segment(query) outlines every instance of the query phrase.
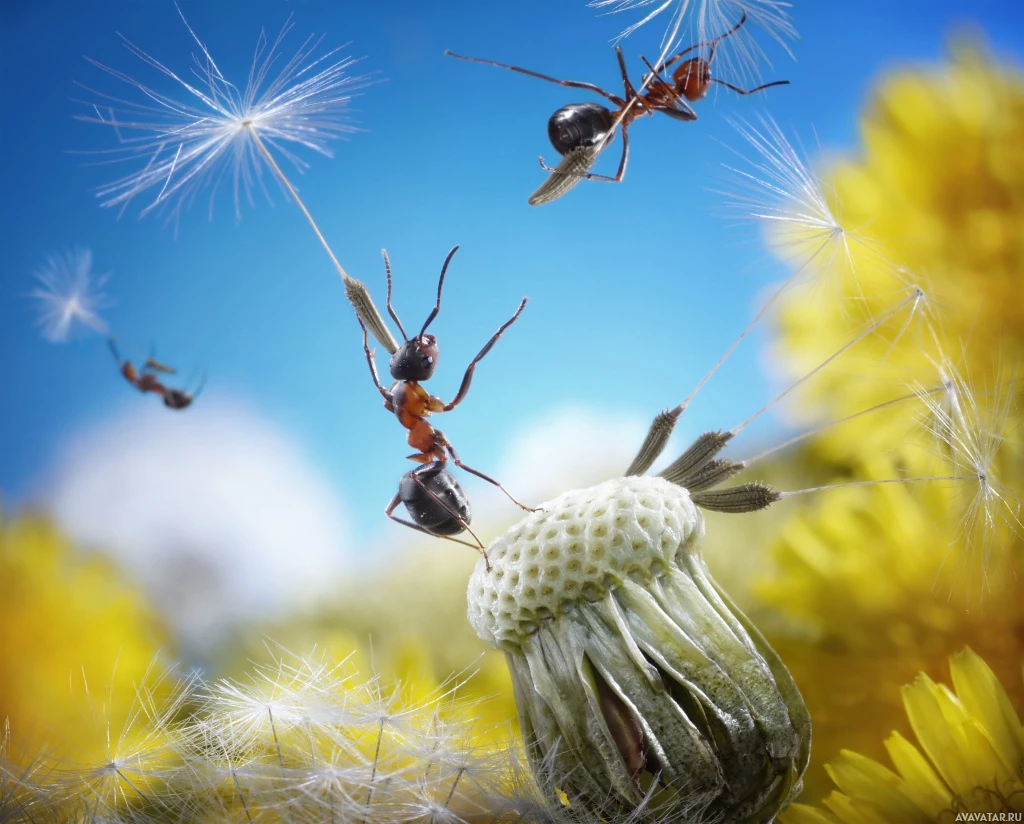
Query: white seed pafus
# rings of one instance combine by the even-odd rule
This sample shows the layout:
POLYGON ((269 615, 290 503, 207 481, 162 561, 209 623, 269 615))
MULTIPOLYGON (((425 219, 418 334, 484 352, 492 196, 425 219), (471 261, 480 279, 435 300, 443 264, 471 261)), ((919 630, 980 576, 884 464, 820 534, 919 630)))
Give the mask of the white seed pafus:
POLYGON ((642 808, 662 819, 667 804, 686 808, 689 820, 768 821, 797 793, 809 758, 810 722, 803 700, 784 665, 757 630, 711 579, 699 551, 705 520, 686 489, 659 477, 625 477, 560 495, 523 519, 488 548, 490 570, 481 558, 468 584, 469 620, 482 639, 505 652, 513 680, 521 728, 536 771, 544 770, 575 808, 632 813, 642 808))

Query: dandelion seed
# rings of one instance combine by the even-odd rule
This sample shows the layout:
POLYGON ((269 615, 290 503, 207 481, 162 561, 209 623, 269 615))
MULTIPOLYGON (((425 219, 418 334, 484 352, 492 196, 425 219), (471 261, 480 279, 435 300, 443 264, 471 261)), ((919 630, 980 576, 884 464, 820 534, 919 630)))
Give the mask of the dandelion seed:
MULTIPOLYGON (((624 38, 663 15, 668 17, 668 23, 661 41, 661 55, 655 64, 687 40, 698 44, 712 39, 715 35, 732 27, 745 11, 750 20, 763 30, 790 54, 787 42, 798 36, 789 16, 790 3, 777 0, 590 0, 589 7, 605 10, 606 15, 639 11, 642 17, 621 32, 617 39, 624 38)), ((741 79, 757 77, 757 64, 766 57, 762 49, 747 31, 724 47, 722 58, 728 72, 741 79)))
POLYGON ((251 202, 257 187, 269 197, 263 175, 268 168, 304 214, 346 286, 346 294, 366 326, 390 353, 398 348, 363 283, 348 276, 271 150, 300 173, 309 165, 294 151, 303 148, 331 158, 328 142, 354 130, 345 118, 352 92, 367 85, 369 78, 346 73, 356 60, 338 57, 338 48, 316 56, 322 39, 308 37, 292 57, 281 64, 280 48, 292 25, 289 21, 272 43, 261 33, 244 90, 226 78, 179 8, 178 13, 200 53, 192 56, 191 76, 181 75, 123 37, 128 52, 178 87, 181 100, 120 71, 90 59, 91 64, 127 86, 138 99, 133 101, 85 88, 97 97, 77 119, 113 128, 121 146, 109 152, 112 162, 145 159, 144 167, 98 189, 103 206, 124 208, 142 194, 156 190, 155 198, 141 210, 143 215, 163 209, 174 219, 209 185, 211 215, 219 183, 231 176, 237 218, 242 194, 251 202))
POLYGON ((735 121, 735 128, 756 153, 757 159, 746 158, 738 152, 746 167, 725 167, 734 177, 735 189, 725 192, 729 209, 745 219, 751 218, 765 223, 768 247, 782 260, 796 269, 786 286, 809 269, 830 273, 837 287, 851 281, 857 283, 850 244, 868 247, 867 239, 844 227, 834 193, 809 167, 802 152, 793 147, 777 124, 770 117, 760 117, 760 128, 743 121, 735 121))
POLYGON ((142 215, 164 207, 174 216, 211 182, 211 210, 219 182, 231 175, 236 216, 240 217, 242 195, 252 203, 255 188, 264 189, 263 170, 268 161, 259 140, 271 145, 299 172, 309 167, 290 147, 304 148, 331 158, 330 141, 355 130, 346 120, 352 92, 366 85, 367 78, 347 74, 355 59, 338 57, 338 48, 316 56, 323 38, 307 38, 291 58, 282 62, 281 47, 294 25, 289 21, 271 44, 261 31, 244 91, 227 79, 179 9, 179 15, 201 53, 194 56, 190 74, 182 76, 122 36, 123 45, 132 55, 177 85, 185 95, 180 101, 118 70, 87 58, 91 64, 128 86, 140 99, 136 102, 89 89, 102 102, 90 105, 91 113, 75 115, 78 120, 113 127, 122 146, 110 153, 118 160, 146 159, 144 167, 98 189, 103 206, 122 207, 145 193, 156 190, 155 198, 143 208, 142 215))
POLYGON ((108 331, 107 325, 97 312, 110 303, 101 290, 110 275, 93 275, 92 251, 82 248, 76 248, 70 251, 53 253, 47 256, 42 267, 34 273, 41 286, 30 293, 30 297, 38 301, 38 323, 46 340, 56 343, 67 341, 80 325, 89 331, 104 334, 108 331))
POLYGON ((930 393, 921 393, 921 400, 927 411, 923 424, 943 448, 944 457, 952 467, 952 474, 970 480, 973 491, 962 507, 954 539, 965 546, 965 562, 976 552, 980 553, 984 588, 988 587, 987 572, 993 560, 994 534, 1004 527, 1016 532, 1024 528, 1020 520, 1020 502, 1014 494, 999 483, 998 466, 1009 420, 1014 408, 1013 379, 999 382, 1000 386, 984 404, 972 390, 966 378, 947 360, 939 366, 945 390, 937 397, 930 393))

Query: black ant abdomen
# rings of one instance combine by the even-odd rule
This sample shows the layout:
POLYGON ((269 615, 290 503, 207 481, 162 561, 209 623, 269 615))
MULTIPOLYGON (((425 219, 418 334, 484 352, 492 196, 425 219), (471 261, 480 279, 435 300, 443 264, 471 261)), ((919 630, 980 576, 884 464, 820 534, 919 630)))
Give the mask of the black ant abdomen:
POLYGON ((194 399, 193 395, 182 390, 174 389, 167 389, 163 395, 163 402, 166 407, 175 410, 181 410, 190 406, 194 399))
POLYGON ((548 120, 548 136, 554 148, 563 156, 576 149, 596 146, 605 140, 614 127, 615 117, 614 112, 599 104, 593 103, 570 104, 556 111, 548 120))
POLYGON ((446 470, 443 463, 436 462, 405 473, 400 480, 399 495, 414 523, 428 533, 438 536, 451 536, 463 532, 471 521, 471 512, 468 497, 454 476, 446 470))

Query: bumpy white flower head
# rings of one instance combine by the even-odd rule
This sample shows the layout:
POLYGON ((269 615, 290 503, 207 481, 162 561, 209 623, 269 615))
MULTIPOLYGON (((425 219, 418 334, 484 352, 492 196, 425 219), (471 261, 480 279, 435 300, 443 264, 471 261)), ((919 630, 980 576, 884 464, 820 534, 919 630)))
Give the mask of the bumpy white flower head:
MULTIPOLYGON (((572 810, 603 820, 706 822, 771 820, 797 793, 809 758, 810 720, 797 688, 777 655, 710 577, 700 552, 705 523, 698 507, 732 511, 758 510, 778 497, 773 490, 755 482, 719 490, 710 489, 743 465, 715 458, 730 436, 715 432, 703 434, 660 478, 631 474, 586 489, 571 491, 540 506, 489 546, 469 580, 469 620, 482 639, 506 652, 524 740, 540 784, 572 810)), ((657 418, 632 471, 647 469, 671 429, 657 418)))
POLYGON ((664 573, 682 547, 684 551, 699 545, 704 535, 704 520, 687 490, 660 477, 632 477, 618 478, 587 489, 568 491, 520 521, 488 548, 490 571, 481 557, 468 586, 469 621, 482 639, 496 647, 518 646, 521 640, 536 629, 541 621, 554 617, 578 601, 599 601, 613 588, 630 579, 643 584, 664 573))

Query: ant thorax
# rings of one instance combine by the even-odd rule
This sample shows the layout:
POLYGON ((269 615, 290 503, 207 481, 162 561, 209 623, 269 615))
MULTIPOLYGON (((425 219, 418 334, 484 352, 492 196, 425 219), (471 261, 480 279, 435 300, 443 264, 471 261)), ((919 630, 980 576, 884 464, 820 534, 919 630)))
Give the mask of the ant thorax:
POLYGON ((401 381, 396 384, 391 391, 392 399, 396 414, 401 422, 407 427, 412 425, 414 419, 429 416, 432 411, 439 411, 437 402, 424 387, 415 382, 401 381), (410 419, 406 423, 406 417, 410 419))

